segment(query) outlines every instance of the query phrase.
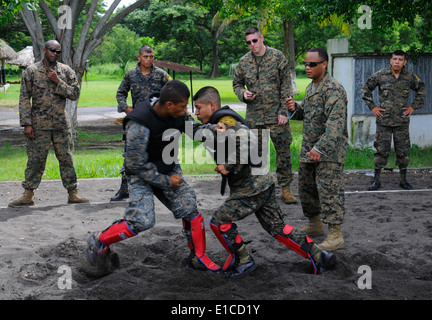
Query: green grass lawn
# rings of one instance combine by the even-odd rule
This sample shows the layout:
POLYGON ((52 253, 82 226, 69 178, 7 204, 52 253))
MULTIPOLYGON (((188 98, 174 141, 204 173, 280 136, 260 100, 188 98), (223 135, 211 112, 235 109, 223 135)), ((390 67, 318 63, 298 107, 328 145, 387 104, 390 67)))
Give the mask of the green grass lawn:
MULTIPOLYGON (((121 134, 110 136, 80 132, 78 136, 77 146, 82 146, 75 151, 75 164, 78 178, 98 178, 119 177, 119 171, 123 163, 122 148, 98 150, 87 150, 85 146, 96 142, 100 144, 109 140, 121 140, 121 134)), ((117 89, 121 81, 120 77, 103 77, 89 76, 87 82, 83 80, 79 107, 117 106, 115 97, 117 89)), ((0 148, 0 181, 15 180, 23 180, 27 159, 25 148, 7 146, 0 148)), ((200 78, 193 80, 193 92, 197 92, 201 88, 205 86, 215 86, 221 94, 223 104, 241 103, 232 91, 232 79, 212 79, 200 78)), ((346 158, 345 169, 368 169, 373 168, 373 152, 372 148, 357 149, 349 147, 346 158)), ((299 156, 302 139, 302 121, 289 121, 293 135, 293 142, 291 146, 293 171, 298 171, 299 156)), ((410 153, 411 160, 410 167, 432 167, 432 148, 420 148, 413 146, 410 153)), ((20 85, 12 85, 6 93, 0 93, 0 107, 17 106, 18 102, 20 85)), ((191 164, 182 162, 184 174, 206 174, 213 173, 214 166, 212 162, 200 164, 195 163, 191 164)), ((51 150, 49 155, 43 179, 60 179, 57 159, 51 150)), ((299 100, 303 98, 305 89, 311 80, 304 76, 299 76, 297 80, 298 89, 301 93, 293 98, 299 100)), ((273 146, 271 144, 271 171, 275 171, 275 155, 273 146)), ((393 150, 389 160, 389 166, 393 166, 395 159, 393 150)), ((190 87, 190 81, 186 76, 181 79, 190 87)), ((194 141, 194 149, 198 148, 198 143, 194 141)), ((17 79, 7 79, 12 82, 17 79)))
MULTIPOLYGON (((94 107, 117 106, 116 95, 117 90, 121 82, 120 78, 114 79, 107 77, 88 77, 88 81, 83 81, 81 87, 81 92, 78 107, 94 107)), ((192 86, 192 93, 196 93, 201 88, 205 86, 213 86, 219 90, 223 104, 236 104, 241 103, 232 90, 232 79, 209 79, 201 78, 199 79, 193 79, 192 86)), ((12 84, 9 88, 6 93, 0 93, 0 107, 14 106, 18 106, 20 86, 19 84, 12 84)), ((303 98, 306 86, 311 82, 305 76, 297 78, 297 84, 300 95, 293 96, 298 100, 303 98)), ((188 86, 190 90, 191 88, 189 79, 180 79, 188 86)), ((131 105, 131 100, 129 95, 129 102, 131 105)), ((16 81, 19 79, 14 79, 10 81, 16 81)))
MULTIPOLYGON (((119 173, 120 169, 123 164, 122 148, 98 150, 86 149, 84 146, 94 144, 103 144, 104 141, 121 140, 121 134, 111 135, 105 135, 90 133, 79 130, 77 146, 74 157, 77 174, 79 179, 90 178, 106 178, 119 177, 119 173)), ((7 145, 4 147, 0 148, 0 181, 19 181, 24 179, 24 172, 27 160, 26 150, 22 147, 14 147, 7 145)), ((345 168, 347 170, 369 169, 373 168, 373 157, 374 153, 372 148, 367 148, 361 149, 349 147, 346 155, 345 168)), ((212 174, 215 166, 211 159, 203 161, 204 157, 198 154, 201 164, 193 163, 186 159, 180 158, 183 171, 185 175, 206 174, 212 174)), ((291 146, 292 162, 292 168, 294 172, 298 171, 299 157, 302 138, 302 122, 298 121, 291 121, 290 123, 293 134, 293 142, 291 146)), ((410 167, 432 167, 432 148, 419 148, 414 145, 410 152, 410 156, 411 160, 410 167)), ((50 151, 43 180, 55 179, 60 179, 57 159, 52 151, 50 151)), ((271 143, 271 162, 270 171, 275 172, 275 151, 271 143)), ((392 150, 388 164, 389 167, 394 167, 395 159, 394 153, 392 150)), ((185 140, 183 140, 183 146, 180 150, 180 154, 185 156, 188 151, 184 148, 185 140)), ((193 142, 193 153, 201 145, 197 142, 193 142)))

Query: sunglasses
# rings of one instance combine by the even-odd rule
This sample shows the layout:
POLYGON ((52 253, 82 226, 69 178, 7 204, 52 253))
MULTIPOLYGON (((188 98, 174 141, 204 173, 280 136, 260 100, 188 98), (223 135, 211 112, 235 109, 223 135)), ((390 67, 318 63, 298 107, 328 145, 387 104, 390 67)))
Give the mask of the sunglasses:
POLYGON ((320 64, 324 62, 326 60, 323 60, 319 62, 307 62, 303 61, 303 65, 306 67, 314 68, 315 67, 320 64))
POLYGON ((52 52, 54 53, 54 52, 58 54, 61 54, 61 50, 55 50, 57 49, 50 47, 52 48, 45 48, 52 52))
POLYGON ((246 44, 249 45, 252 43, 257 43, 259 39, 253 39, 250 41, 246 41, 246 44))

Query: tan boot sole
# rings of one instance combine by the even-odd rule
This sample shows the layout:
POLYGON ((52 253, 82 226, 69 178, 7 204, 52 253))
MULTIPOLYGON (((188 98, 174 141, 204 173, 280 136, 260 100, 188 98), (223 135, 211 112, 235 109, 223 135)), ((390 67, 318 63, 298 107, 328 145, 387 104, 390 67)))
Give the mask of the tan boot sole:
POLYGON ((10 203, 9 202, 8 207, 15 207, 28 206, 32 206, 36 203, 33 202, 31 203, 22 203, 16 204, 10 203))
POLYGON ((323 242, 324 243, 318 244, 318 246, 319 248, 328 252, 336 251, 337 250, 341 249, 345 247, 345 243, 344 242, 334 245, 323 242))

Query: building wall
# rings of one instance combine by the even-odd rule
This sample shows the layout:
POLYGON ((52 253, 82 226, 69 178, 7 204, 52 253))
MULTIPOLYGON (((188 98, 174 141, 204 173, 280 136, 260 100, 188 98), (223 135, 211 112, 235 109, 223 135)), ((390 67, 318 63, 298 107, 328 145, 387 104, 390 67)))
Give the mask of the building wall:
MULTIPOLYGON (((342 84, 347 92, 348 98, 348 128, 350 144, 361 147, 373 146, 375 134, 376 126, 375 118, 372 113, 361 98, 361 88, 369 77, 375 72, 389 65, 390 55, 362 54, 336 53, 328 51, 332 61, 329 71, 333 76, 337 80, 342 84)), ((411 143, 421 147, 432 146, 432 93, 432 55, 425 55, 418 58, 415 64, 410 58, 406 67, 414 72, 425 82, 427 90, 427 94, 424 108, 418 110, 411 116, 410 133, 411 143)), ((377 106, 379 103, 377 89, 374 92, 374 96, 377 106)), ((413 90, 410 94, 411 102, 414 96, 413 90)))

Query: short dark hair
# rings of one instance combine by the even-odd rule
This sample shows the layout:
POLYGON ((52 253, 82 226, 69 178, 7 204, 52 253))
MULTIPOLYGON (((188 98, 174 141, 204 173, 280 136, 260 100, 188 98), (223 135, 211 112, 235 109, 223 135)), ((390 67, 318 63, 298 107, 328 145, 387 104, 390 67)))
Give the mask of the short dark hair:
POLYGON ((187 85, 180 81, 176 80, 172 80, 168 82, 167 82, 160 92, 160 99, 159 101, 161 105, 162 105, 169 101, 175 104, 179 103, 186 99, 187 100, 188 100, 190 96, 190 92, 187 86, 187 85))
POLYGON ((211 86, 207 86, 202 88, 194 95, 193 99, 194 101, 198 100, 202 100, 203 102, 208 103, 212 101, 216 104, 217 108, 221 106, 221 100, 220 95, 217 89, 211 86))
POLYGON ((47 49, 51 47, 53 45, 58 45, 62 46, 61 45, 57 40, 53 39, 51 40, 49 40, 45 42, 45 48, 47 49))
POLYGON ((407 59, 407 53, 401 50, 397 50, 393 52, 392 56, 395 55, 400 56, 404 56, 405 60, 407 59))
POLYGON ((245 32, 245 36, 249 36, 247 35, 258 33, 260 36, 261 34, 260 30, 256 27, 249 27, 245 32))
POLYGON ((318 54, 321 59, 328 62, 328 55, 327 51, 321 48, 313 48, 308 51, 309 52, 317 52, 318 54))
POLYGON ((147 45, 144 45, 140 47, 139 51, 139 55, 141 55, 145 52, 149 53, 153 52, 153 48, 151 46, 147 45))

